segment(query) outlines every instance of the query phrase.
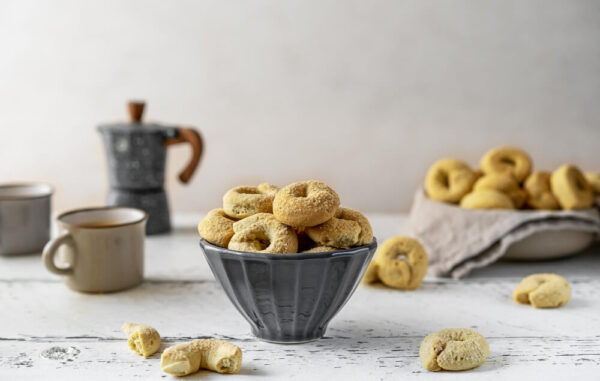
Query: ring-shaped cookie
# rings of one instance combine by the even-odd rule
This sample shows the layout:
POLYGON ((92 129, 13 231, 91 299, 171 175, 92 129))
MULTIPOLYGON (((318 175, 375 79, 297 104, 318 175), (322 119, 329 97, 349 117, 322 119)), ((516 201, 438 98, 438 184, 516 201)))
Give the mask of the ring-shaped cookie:
POLYGON ((296 253, 298 249, 298 240, 295 231, 290 227, 278 221, 272 214, 264 213, 257 213, 233 224, 234 234, 230 240, 228 248, 232 250, 251 252, 270 253, 296 253))
POLYGON ((510 197, 513 203, 514 207, 518 209, 522 207, 526 200, 527 194, 519 185, 515 178, 511 174, 505 173, 492 173, 483 176, 476 181, 473 188, 473 191, 477 191, 487 189, 492 189, 500 191, 510 197))
POLYGON ((463 328, 451 328, 432 333, 425 337, 421 344, 419 352, 423 367, 430 371, 436 371, 445 370, 458 371, 471 369, 479 366, 484 363, 489 356, 489 345, 484 336, 474 330, 463 328))
POLYGON ((379 269, 379 266, 376 260, 372 260, 369 264, 362 279, 362 283, 367 284, 369 284, 374 283, 379 281, 379 277, 378 273, 379 269))
POLYGON ((532 167, 532 161, 528 154, 522 150, 512 147, 498 147, 487 152, 482 158, 480 164, 481 168, 485 174, 496 173, 509 173, 520 183, 530 174, 532 167))
POLYGON ((236 220, 228 216, 223 209, 212 209, 200 222, 197 228, 200 235, 203 238, 207 241, 215 245, 222 247, 227 248, 230 240, 234 233, 233 226, 236 220))
POLYGON ((558 201, 551 191, 550 182, 551 173, 544 171, 538 171, 533 173, 524 181, 524 188, 527 194, 527 205, 534 209, 556 210, 560 208, 558 201))
POLYGON ((317 245, 342 248, 346 248, 369 244, 373 239, 373 232, 370 224, 367 218, 361 213, 355 210, 348 208, 340 207, 332 218, 322 224, 305 229, 307 234, 317 245))
POLYGON ((424 248, 418 241, 410 237, 396 236, 385 241, 378 250, 375 260, 377 264, 377 271, 379 279, 386 285, 390 287, 406 290, 412 290, 417 288, 421 283, 426 274, 428 266, 428 258, 424 248))
POLYGON ((562 208, 566 210, 581 209, 588 208, 592 206, 594 202, 594 197, 592 189, 582 173, 577 167, 570 165, 563 165, 552 173, 550 181, 552 193, 554 194, 562 208))
POLYGON ((514 209, 514 204, 509 196, 495 189, 483 189, 467 194, 461 201, 460 206, 467 209, 514 209))
POLYGON ((513 299, 519 303, 526 304, 530 304, 537 308, 556 308, 564 305, 569 301, 571 294, 570 286, 566 279, 561 276, 556 274, 543 273, 541 274, 533 274, 528 276, 522 280, 513 292, 513 299))
POLYGON ((471 170, 466 163, 455 159, 443 159, 434 163, 430 168, 427 173, 425 181, 425 190, 429 198, 439 201, 451 203, 458 203, 464 195, 470 192, 477 177, 476 173, 471 170))
POLYGON ((266 183, 255 186, 240 186, 229 190, 223 197, 223 209, 227 215, 239 219, 245 218, 257 213, 271 213, 273 206, 273 200, 278 189, 276 186, 266 183))
POLYGON ((600 173, 592 172, 586 172, 584 175, 589 184, 593 191, 596 195, 600 195, 600 173))
POLYGON ((226 374, 238 373, 242 364, 242 350, 237 346, 228 342, 216 339, 198 339, 192 341, 175 345, 167 348, 161 355, 160 367, 163 372, 176 377, 182 377, 190 374, 195 373, 201 369, 211 370, 219 373, 226 374))
POLYGON ((273 202, 273 215, 280 221, 287 225, 295 227, 309 227, 321 224, 333 217, 339 206, 340 202, 339 198, 336 192, 324 183, 318 181, 311 180, 307 181, 297 182, 286 186, 278 191, 273 202))
POLYGON ((333 247, 327 246, 317 246, 300 252, 303 253, 319 253, 337 251, 341 249, 333 247))

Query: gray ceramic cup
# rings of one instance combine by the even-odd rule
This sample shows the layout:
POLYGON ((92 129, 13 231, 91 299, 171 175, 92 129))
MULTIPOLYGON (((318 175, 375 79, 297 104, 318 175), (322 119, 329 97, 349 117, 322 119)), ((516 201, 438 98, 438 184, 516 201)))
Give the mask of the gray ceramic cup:
POLYGON ((16 183, 0 185, 0 255, 14 255, 34 253, 41 253, 42 249, 50 236, 50 220, 52 187, 46 184, 34 183, 16 183))
POLYGON ((47 269, 54 274, 62 275, 67 286, 76 291, 97 293, 118 291, 139 285, 143 280, 145 227, 148 215, 140 209, 121 207, 98 207, 100 208, 79 209, 63 213, 57 217, 60 235, 47 243, 43 251, 43 260, 47 269))

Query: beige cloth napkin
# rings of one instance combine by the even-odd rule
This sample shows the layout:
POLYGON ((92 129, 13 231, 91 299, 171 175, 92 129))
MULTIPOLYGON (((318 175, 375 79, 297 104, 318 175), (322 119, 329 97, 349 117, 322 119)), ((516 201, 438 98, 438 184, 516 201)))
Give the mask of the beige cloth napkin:
POLYGON ((436 276, 450 276, 454 278, 461 278, 475 269, 487 266, 502 257, 510 245, 540 231, 569 229, 593 232, 600 236, 600 215, 596 209, 576 211, 514 211, 492 210, 468 210, 457 206, 430 200, 421 189, 416 194, 410 215, 406 233, 420 240, 427 251, 430 263, 429 274, 436 276))

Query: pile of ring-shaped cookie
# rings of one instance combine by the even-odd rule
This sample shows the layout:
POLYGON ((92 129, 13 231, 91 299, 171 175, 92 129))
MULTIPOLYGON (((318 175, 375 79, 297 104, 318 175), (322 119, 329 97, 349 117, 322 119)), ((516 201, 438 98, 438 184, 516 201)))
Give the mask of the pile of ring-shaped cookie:
POLYGON ((562 165, 553 172, 541 171, 532 172, 533 165, 530 156, 522 150, 514 147, 498 147, 487 152, 480 160, 480 169, 473 169, 463 161, 448 158, 437 161, 428 170, 425 181, 425 190, 428 197, 434 200, 459 205, 466 209, 522 209, 569 210, 590 208, 594 203, 594 195, 600 195, 600 174, 589 172, 584 174, 574 165, 562 165))
POLYGON ((339 196, 334 190, 322 182, 310 180, 293 183, 280 189, 273 185, 264 183, 257 186, 242 186, 231 189, 223 196, 223 208, 211 210, 198 225, 198 231, 201 237, 215 245, 237 251, 269 253, 302 253, 335 251, 369 244, 373 239, 372 228, 367 218, 358 211, 340 206, 339 196))

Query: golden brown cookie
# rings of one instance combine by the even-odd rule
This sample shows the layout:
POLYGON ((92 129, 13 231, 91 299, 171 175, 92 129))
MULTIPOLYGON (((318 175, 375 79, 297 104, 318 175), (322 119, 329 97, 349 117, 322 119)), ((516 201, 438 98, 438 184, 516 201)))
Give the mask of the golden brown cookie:
POLYGON ((428 334, 421 344, 419 352, 423 367, 430 371, 435 371, 446 370, 457 371, 466 370, 478 367, 486 361, 489 356, 489 346, 484 336, 474 330, 463 328, 451 328, 428 334))
POLYGON ((476 181, 473 188, 474 192, 486 189, 491 189, 499 191, 510 197, 515 208, 521 208, 525 202, 527 195, 525 191, 521 189, 518 183, 511 174, 505 173, 492 173, 483 176, 476 181))
POLYGON ((256 187, 252 186, 242 186, 233 188, 226 193, 223 198, 223 209, 227 215, 237 219, 245 218, 257 213, 272 213, 273 201, 278 189, 276 186, 267 183, 263 183, 256 187))
POLYGON ((593 191, 596 195, 600 195, 600 173, 592 172, 586 172, 584 175, 586 179, 590 185, 593 191))
POLYGON ((425 190, 429 198, 439 201, 450 203, 458 203, 464 195, 471 191, 473 184, 478 176, 469 168, 467 164, 459 160, 453 159, 443 159, 434 163, 430 168, 427 173, 425 181, 425 190))
POLYGON ((161 338, 157 330, 145 324, 130 323, 126 323, 121 327, 128 337, 128 346, 138 354, 146 358, 157 352, 160 347, 161 342, 161 338))
POLYGON ((542 171, 538 171, 532 173, 526 180, 524 184, 524 188, 527 194, 527 205, 534 209, 538 209, 555 210, 560 208, 558 201, 551 191, 550 180, 551 174, 548 172, 542 171))
POLYGON ((583 209, 591 207, 594 202, 594 197, 592 189, 580 170, 576 167, 571 165, 563 165, 552 173, 550 181, 552 193, 554 194, 562 208, 566 210, 583 209))
POLYGON ((307 235, 315 242, 319 245, 344 248, 369 244, 373 239, 373 231, 367 218, 359 212, 348 208, 340 207, 332 218, 322 224, 312 227, 306 228, 307 235))
POLYGON ((571 293, 570 286, 566 279, 559 275, 555 274, 543 274, 533 274, 528 276, 522 280, 513 292, 513 297, 515 301, 524 304, 530 304, 537 308, 553 308, 563 306, 569 301, 571 293))
POLYGON ((228 216, 223 209, 213 209, 202 219, 197 228, 200 235, 203 238, 207 241, 215 245, 222 247, 227 248, 229 241, 234 234, 233 225, 237 220, 228 216))
POLYGON ((467 194, 461 201, 461 207, 469 209, 514 209, 513 203, 510 197, 499 191, 492 189, 483 189, 467 194))
POLYGON ((498 147, 487 152, 482 158, 480 164, 481 168, 485 174, 498 173, 510 174, 520 183, 530 174, 532 167, 532 162, 528 154, 522 150, 512 147, 498 147))
POLYGON ((379 281, 378 270, 379 272, 379 266, 375 260, 373 259, 369 264, 367 269, 362 279, 362 283, 367 284, 369 284, 374 283, 379 281))
POLYGON ((298 240, 295 231, 290 227, 278 221, 272 214, 264 213, 258 213, 236 222, 233 226, 234 234, 229 243, 228 248, 232 250, 251 252, 272 253, 296 253, 298 249, 298 240))
POLYGON ((200 368, 222 373, 238 373, 242 364, 242 352, 240 348, 233 344, 221 340, 211 339, 201 339, 169 347, 161 354, 161 370, 166 373, 177 377, 181 377, 187 375, 197 372, 200 368))
POLYGON ((406 290, 415 290, 421 283, 426 274, 428 266, 428 258, 424 248, 418 241, 410 237, 396 236, 385 241, 378 250, 375 258, 377 269, 378 278, 386 285, 390 287, 406 290))
POLYGON ((309 227, 321 224, 333 217, 339 206, 340 202, 339 198, 336 192, 324 183, 312 180, 298 182, 288 185, 277 192, 273 204, 273 215, 280 221, 287 225, 295 227, 309 227))
POLYGON ((300 252, 303 253, 319 253, 336 251, 343 250, 343 249, 327 246, 317 246, 300 252))

